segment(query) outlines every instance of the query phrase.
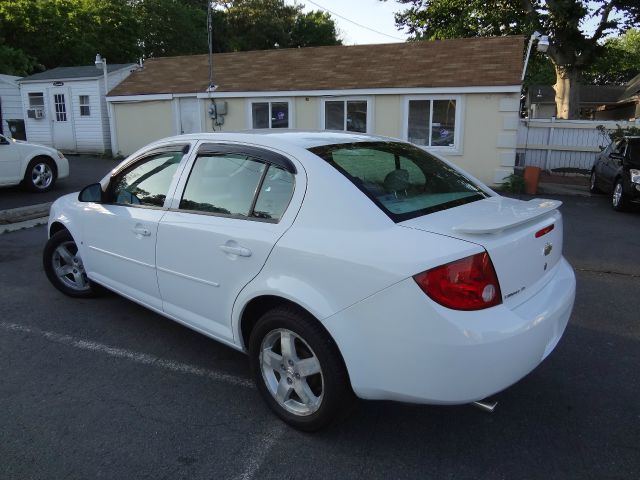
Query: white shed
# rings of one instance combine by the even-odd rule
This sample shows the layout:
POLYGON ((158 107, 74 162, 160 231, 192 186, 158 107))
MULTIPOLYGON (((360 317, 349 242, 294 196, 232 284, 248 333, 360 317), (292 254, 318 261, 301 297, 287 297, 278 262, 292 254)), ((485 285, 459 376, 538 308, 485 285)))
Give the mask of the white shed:
POLYGON ((7 120, 23 120, 23 112, 18 81, 21 77, 0 74, 0 133, 7 136, 14 136, 9 127, 7 120))
MULTIPOLYGON (((24 112, 26 134, 29 141, 54 147, 65 152, 82 153, 105 153, 111 151, 110 122, 105 96, 105 89, 103 71, 92 66, 60 67, 23 78, 19 81, 24 112)), ((112 89, 125 79, 136 68, 136 64, 108 64, 108 90, 112 89)))

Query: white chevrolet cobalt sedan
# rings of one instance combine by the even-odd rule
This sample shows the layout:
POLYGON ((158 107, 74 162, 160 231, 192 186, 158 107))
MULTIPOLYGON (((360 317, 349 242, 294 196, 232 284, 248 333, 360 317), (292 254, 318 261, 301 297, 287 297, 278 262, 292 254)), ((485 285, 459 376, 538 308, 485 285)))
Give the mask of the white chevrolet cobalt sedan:
POLYGON ((69 166, 68 161, 62 153, 51 147, 19 141, 0 135, 0 186, 11 186, 21 184, 26 188, 35 192, 44 192, 50 190, 58 179, 66 178, 69 174, 69 166))
POLYGON ((526 202, 502 197, 443 159, 410 144, 386 138, 356 134, 286 131, 278 133, 195 134, 169 138, 153 143, 130 156, 99 183, 58 199, 51 208, 43 265, 53 286, 72 297, 90 297, 98 286, 106 287, 156 312, 247 354, 260 392, 278 417, 303 430, 316 430, 346 411, 355 397, 433 404, 463 404, 483 399, 517 382, 551 353, 565 330, 575 299, 575 273, 562 255, 563 229, 558 201, 535 199, 526 202))

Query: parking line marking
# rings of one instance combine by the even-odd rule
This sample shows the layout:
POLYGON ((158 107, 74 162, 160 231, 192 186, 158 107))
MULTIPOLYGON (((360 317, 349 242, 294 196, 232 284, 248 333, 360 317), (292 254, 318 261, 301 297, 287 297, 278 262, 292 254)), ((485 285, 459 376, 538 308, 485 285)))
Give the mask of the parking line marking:
POLYGON ((284 424, 280 423, 272 429, 268 431, 262 436, 259 439, 256 446, 249 451, 248 460, 244 470, 240 475, 236 477, 236 480, 252 480, 261 467, 264 461, 277 441, 284 435, 286 428, 284 424))
POLYGON ((11 332, 18 332, 42 337, 52 342, 84 350, 102 353, 117 358, 129 360, 140 364, 158 367, 175 372, 187 374, 246 388, 255 388, 254 383, 248 379, 175 361, 163 359, 154 355, 127 350, 59 333, 41 330, 34 327, 28 327, 14 323, 0 322, 0 329, 11 332))

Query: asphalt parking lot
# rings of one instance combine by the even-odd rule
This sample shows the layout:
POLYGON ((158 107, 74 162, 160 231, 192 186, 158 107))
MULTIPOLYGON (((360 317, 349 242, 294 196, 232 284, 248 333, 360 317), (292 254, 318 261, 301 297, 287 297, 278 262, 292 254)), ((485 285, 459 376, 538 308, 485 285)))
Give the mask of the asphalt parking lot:
POLYGON ((613 213, 606 197, 557 197, 564 201, 565 254, 576 270, 579 287, 571 322, 559 346, 542 365, 523 380, 495 397, 500 403, 493 415, 468 406, 447 407, 419 406, 385 402, 360 402, 349 419, 317 434, 302 434, 283 425, 270 413, 251 384, 245 356, 110 293, 91 301, 69 299, 49 285, 41 268, 41 251, 47 235, 44 226, 0 235, 0 479, 152 478, 157 479, 279 478, 304 479, 346 478, 565 479, 640 479, 640 213, 613 213))

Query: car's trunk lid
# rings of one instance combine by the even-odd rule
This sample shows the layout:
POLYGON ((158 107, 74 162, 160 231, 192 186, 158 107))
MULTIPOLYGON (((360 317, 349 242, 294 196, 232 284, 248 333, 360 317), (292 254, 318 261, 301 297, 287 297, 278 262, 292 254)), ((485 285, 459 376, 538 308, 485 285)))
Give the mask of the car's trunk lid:
POLYGON ((475 243, 484 247, 490 255, 499 279, 503 302, 509 306, 516 306, 532 296, 549 281, 549 273, 562 257, 562 219, 558 208, 562 202, 554 200, 534 199, 526 202, 499 196, 495 196, 479 201, 412 219, 398 224, 402 226, 440 234, 475 243), (544 233, 537 233, 552 225, 553 229, 544 233))

